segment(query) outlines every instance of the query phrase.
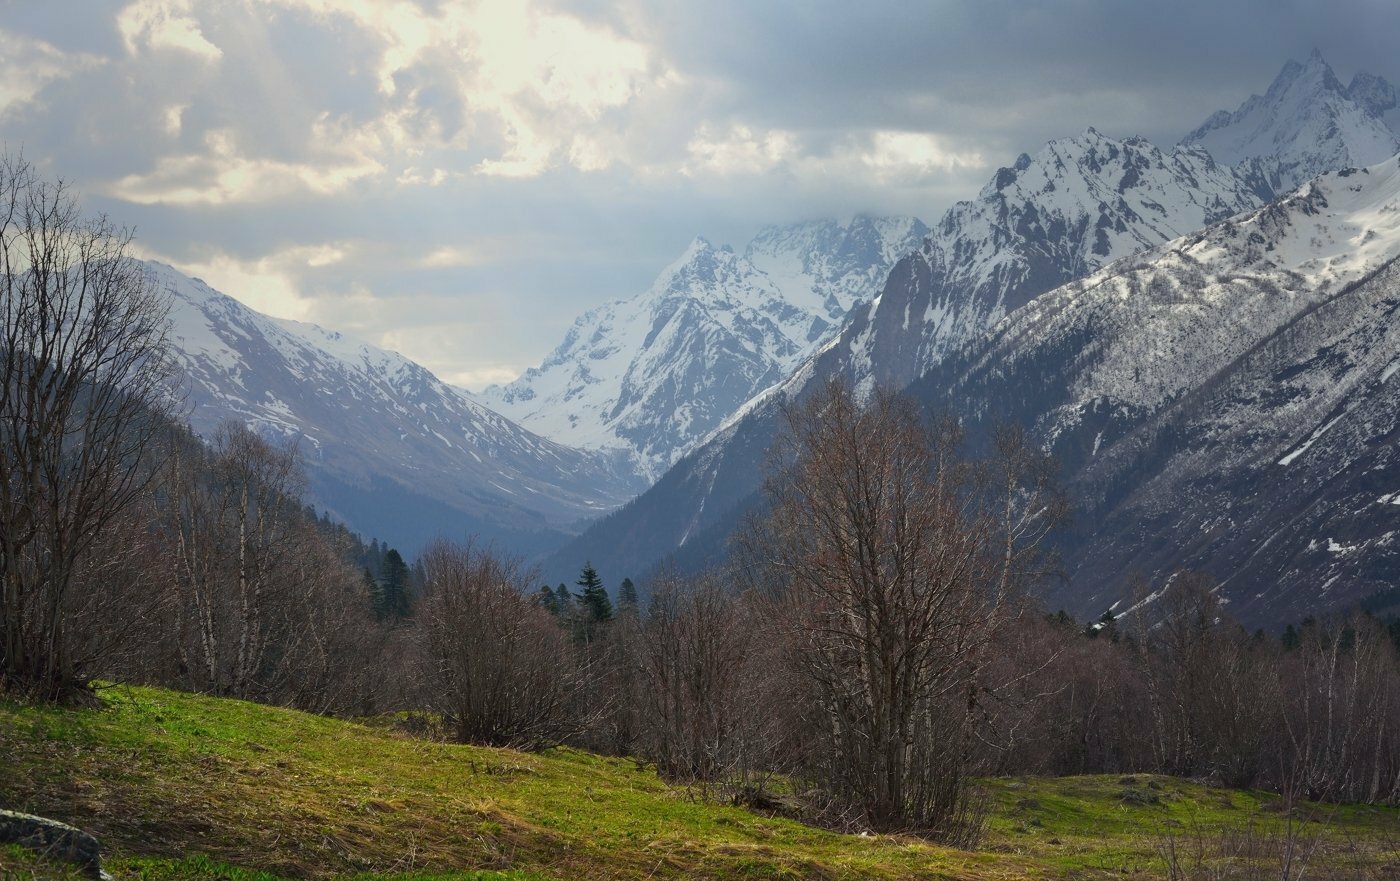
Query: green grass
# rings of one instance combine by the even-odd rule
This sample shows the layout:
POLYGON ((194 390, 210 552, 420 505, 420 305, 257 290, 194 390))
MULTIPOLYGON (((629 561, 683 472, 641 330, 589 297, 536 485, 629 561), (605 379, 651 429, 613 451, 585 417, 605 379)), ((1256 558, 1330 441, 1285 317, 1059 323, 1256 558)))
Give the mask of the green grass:
MULTIPOLYGON (((840 835, 691 798, 633 762, 562 749, 539 755, 410 739, 389 730, 252 704, 145 688, 106 689, 101 710, 35 708, 0 702, 0 805, 64 820, 99 835, 110 854, 107 867, 118 879, 222 879, 252 881, 308 877, 476 881, 596 878, 877 879, 1148 878, 1160 875, 1159 832, 1238 822, 1261 815, 1264 824, 1282 824, 1262 794, 1232 793, 1174 780, 1140 777, 1131 788, 1113 777, 987 781, 992 813, 985 847, 973 854, 901 837, 840 835), (1155 805, 1123 802, 1124 788, 1154 792, 1155 805)), ((1400 835, 1400 812, 1352 807, 1334 816, 1334 835, 1367 840, 1400 835)), ((0 877, 36 877, 15 851, 0 851, 0 877)))
POLYGON ((1250 836, 1253 845, 1267 851, 1269 838, 1278 839, 1293 831, 1301 841, 1319 840, 1308 876, 1400 878, 1400 810, 1362 805, 1338 806, 1304 804, 1289 810, 1281 797, 1271 793, 1222 789, 1164 776, 1142 775, 1103 775, 1059 778, 1016 778, 984 781, 992 800, 988 839, 997 850, 1029 857, 1044 867, 1068 877, 1161 872, 1162 851, 1170 843, 1192 852, 1202 839, 1215 839, 1223 833, 1250 836))

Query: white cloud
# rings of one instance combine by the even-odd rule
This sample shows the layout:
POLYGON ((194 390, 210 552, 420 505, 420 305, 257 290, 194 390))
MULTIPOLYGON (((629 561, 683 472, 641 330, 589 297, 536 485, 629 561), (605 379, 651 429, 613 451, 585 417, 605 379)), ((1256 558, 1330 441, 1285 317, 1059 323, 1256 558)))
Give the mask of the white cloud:
POLYGON ((188 109, 188 105, 183 105, 177 104, 167 108, 165 114, 165 127, 167 134, 174 136, 178 136, 183 128, 183 114, 188 109))
POLYGON ((781 172, 809 184, 826 181, 903 186, 943 181, 953 174, 987 168, 988 162, 976 147, 956 147, 950 139, 937 133, 881 130, 851 133, 827 150, 818 152, 806 145, 798 132, 781 129, 762 130, 738 122, 724 129, 702 124, 687 146, 688 157, 680 170, 689 177, 761 177, 781 172))
POLYGON ((46 86, 54 81, 70 77, 100 64, 101 60, 89 54, 65 52, 45 41, 24 36, 0 27, 0 113, 15 105, 30 101, 46 86))
POLYGON ((173 49, 190 53, 210 62, 218 61, 223 55, 222 51, 207 39, 193 16, 191 0, 135 0, 117 15, 117 25, 129 52, 135 54, 145 50, 173 49))
POLYGON ((869 147, 860 153, 859 160, 877 173, 893 177, 919 176, 932 172, 952 172, 968 169, 986 168, 988 164, 982 153, 974 149, 959 150, 952 147, 946 138, 936 134, 901 131, 876 131, 871 135, 869 147))
POLYGON ((680 80, 676 74, 659 63, 645 44, 529 0, 487 0, 439 3, 432 11, 399 0, 363 0, 342 3, 329 0, 263 0, 268 3, 300 9, 325 18, 348 19, 383 42, 376 69, 379 92, 397 108, 413 107, 422 97, 399 80, 427 67, 435 84, 448 84, 468 125, 466 133, 441 140, 437 147, 471 149, 481 156, 470 166, 475 173, 493 177, 532 178, 565 164, 593 171, 605 166, 597 152, 580 145, 579 134, 599 125, 606 114, 623 107, 645 91, 670 88, 680 80))
POLYGON ((215 251, 195 260, 177 260, 147 252, 141 255, 171 264, 185 274, 202 279, 212 287, 235 298, 256 310, 274 317, 305 321, 312 319, 316 311, 316 301, 306 294, 302 286, 303 274, 309 269, 327 267, 343 261, 351 250, 348 242, 292 246, 259 258, 240 258, 222 251, 215 251))
POLYGON ((436 248, 424 255, 418 263, 421 268, 456 268, 473 266, 485 262, 482 254, 477 248, 454 245, 445 245, 436 248))
POLYGON ((690 158, 682 167, 682 172, 688 175, 707 173, 721 175, 746 174, 761 174, 797 157, 797 146, 792 133, 780 130, 756 132, 746 125, 736 124, 726 130, 718 131, 704 124, 686 147, 690 158))
POLYGON ((400 327, 379 334, 376 345, 402 354, 422 364, 444 381, 463 387, 478 390, 492 384, 510 382, 519 376, 524 366, 518 363, 503 363, 463 345, 463 341, 480 335, 484 330, 479 322, 441 322, 430 325, 400 327))
POLYGON ((238 148, 236 133, 230 130, 216 130, 205 134, 203 152, 164 157, 151 173, 124 176, 109 187, 109 194, 139 204, 206 205, 275 200, 300 192, 329 195, 339 192, 357 181, 379 174, 384 169, 378 162, 351 149, 326 150, 327 155, 320 161, 297 163, 245 156, 238 148))

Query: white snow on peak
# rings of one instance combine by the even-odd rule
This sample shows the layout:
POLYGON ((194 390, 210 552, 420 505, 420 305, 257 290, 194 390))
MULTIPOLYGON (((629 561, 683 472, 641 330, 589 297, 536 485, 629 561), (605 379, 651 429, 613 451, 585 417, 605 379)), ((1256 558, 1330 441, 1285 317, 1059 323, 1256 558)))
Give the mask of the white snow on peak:
POLYGON ((1362 71, 1348 87, 1343 85, 1316 49, 1305 63, 1289 60, 1264 95, 1253 95, 1232 113, 1219 111, 1183 139, 1183 143, 1203 146, 1219 163, 1239 165, 1255 161, 1281 194, 1322 173, 1349 167, 1373 165, 1400 150, 1400 137, 1387 121, 1394 121, 1395 88, 1380 77, 1362 71))
POLYGON ((852 306, 868 301, 879 289, 895 260, 917 247, 927 229, 917 218, 855 218, 845 224, 827 220, 763 228, 741 253, 697 237, 640 295, 607 303, 579 316, 561 344, 544 361, 510 384, 485 389, 479 399, 534 431, 577 448, 627 451, 640 474, 654 478, 759 391, 786 377, 804 358, 831 338, 852 306))
POLYGON ((877 299, 852 311, 837 345, 812 355, 826 366, 807 365, 765 396, 794 394, 813 378, 841 374, 863 391, 877 384, 902 388, 954 350, 985 332, 999 319, 1041 293, 1112 262, 1260 204, 1261 198, 1246 178, 1197 147, 1179 147, 1167 153, 1141 138, 1115 139, 1091 128, 1077 136, 1050 141, 1033 157, 1023 153, 1011 167, 999 169, 975 199, 955 204, 932 230, 919 250, 898 263, 877 299))

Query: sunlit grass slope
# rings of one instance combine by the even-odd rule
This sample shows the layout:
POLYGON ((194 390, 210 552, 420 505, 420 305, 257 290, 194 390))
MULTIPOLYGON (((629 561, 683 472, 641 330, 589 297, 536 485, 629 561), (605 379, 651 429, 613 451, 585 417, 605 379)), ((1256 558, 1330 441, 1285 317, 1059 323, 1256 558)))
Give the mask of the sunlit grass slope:
MULTIPOLYGON (((537 755, 411 739, 388 730, 253 704, 154 689, 121 687, 104 690, 102 709, 39 709, 0 702, 0 805, 60 819, 97 834, 107 847, 109 870, 118 878, 260 879, 318 877, 431 879, 946 878, 962 879, 1158 877, 1163 835, 1242 823, 1282 824, 1269 796, 1225 791, 1158 777, 988 780, 992 815, 982 851, 972 854, 897 837, 840 835, 691 798, 633 762, 560 749, 537 755)), ((1400 832, 1400 812, 1354 807, 1335 815, 1331 836, 1378 841, 1400 832)), ((13 850, 0 850, 0 877, 34 877, 37 864, 13 850)))

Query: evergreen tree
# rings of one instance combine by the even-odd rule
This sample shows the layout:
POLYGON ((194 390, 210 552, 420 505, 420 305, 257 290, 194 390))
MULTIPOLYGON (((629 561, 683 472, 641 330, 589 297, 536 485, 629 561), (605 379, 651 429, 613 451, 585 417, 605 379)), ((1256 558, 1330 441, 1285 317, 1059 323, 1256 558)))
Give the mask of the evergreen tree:
POLYGON ((1300 637, 1293 624, 1290 623, 1286 628, 1281 639, 1283 648, 1290 651, 1299 647, 1301 643, 1300 637))
POLYGON ((584 640, 591 639, 594 627, 612 619, 613 615, 612 605, 605 587, 596 569, 588 561, 575 584, 583 589, 574 595, 579 603, 585 627, 584 640))
POLYGON ((389 548, 385 554, 380 576, 380 606, 378 610, 381 617, 406 617, 409 613, 409 588, 410 570, 397 549, 389 548))
POLYGON ((542 585, 536 593, 535 598, 538 605, 557 617, 560 612, 556 595, 553 589, 547 585, 542 585))
POLYGON ((561 616, 566 616, 572 609, 574 600, 573 596, 564 583, 560 583, 555 592, 555 602, 554 606, 557 614, 561 616))
POLYGON ((1107 636, 1114 642, 1118 642, 1119 634, 1116 622, 1116 618, 1111 610, 1106 610, 1095 623, 1088 626, 1085 631, 1085 635, 1092 639, 1101 636, 1107 636))
POLYGON ((618 600, 618 608, 619 614, 625 614, 636 615, 639 611, 639 599, 637 590, 630 578, 624 578, 619 587, 618 600))

